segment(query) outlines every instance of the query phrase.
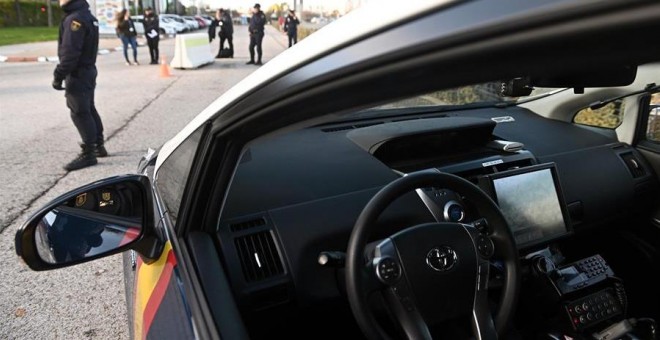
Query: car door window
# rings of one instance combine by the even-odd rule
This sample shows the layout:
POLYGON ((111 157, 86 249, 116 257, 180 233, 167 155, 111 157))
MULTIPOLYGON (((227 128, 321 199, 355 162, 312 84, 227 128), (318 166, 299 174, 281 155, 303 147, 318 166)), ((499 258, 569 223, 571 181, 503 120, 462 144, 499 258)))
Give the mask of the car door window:
POLYGON ((617 128, 623 121, 623 115, 625 108, 624 100, 617 100, 597 109, 592 109, 589 107, 583 109, 577 112, 573 120, 574 123, 584 125, 602 128, 613 129, 617 128))
POLYGON ((172 220, 175 225, 177 219, 185 187, 188 179, 195 153, 199 144, 203 129, 203 125, 195 132, 188 137, 183 143, 179 145, 163 163, 156 174, 155 184, 172 220))
POLYGON ((660 143, 660 93, 655 93, 651 95, 649 106, 649 112, 647 124, 646 135, 646 139, 651 142, 660 143))

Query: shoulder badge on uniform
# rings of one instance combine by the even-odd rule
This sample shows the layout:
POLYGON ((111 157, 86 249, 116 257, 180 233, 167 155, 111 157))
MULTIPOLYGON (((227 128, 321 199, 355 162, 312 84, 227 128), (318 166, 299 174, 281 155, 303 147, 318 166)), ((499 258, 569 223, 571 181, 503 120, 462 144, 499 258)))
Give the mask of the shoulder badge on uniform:
POLYGON ((79 22, 75 20, 74 19, 71 23, 71 30, 73 31, 77 31, 81 28, 82 24, 79 22))
POLYGON ((75 204, 76 207, 81 207, 86 203, 87 199, 87 193, 82 193, 84 194, 81 194, 76 197, 75 204))
POLYGON ((108 201, 112 199, 112 196, 110 192, 103 192, 102 195, 102 199, 106 201, 108 201))

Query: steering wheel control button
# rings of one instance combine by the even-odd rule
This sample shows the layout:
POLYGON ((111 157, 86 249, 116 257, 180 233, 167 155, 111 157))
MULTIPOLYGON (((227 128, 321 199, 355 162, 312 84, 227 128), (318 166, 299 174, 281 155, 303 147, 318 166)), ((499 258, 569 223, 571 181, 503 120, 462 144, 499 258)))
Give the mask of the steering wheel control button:
POLYGON ((476 241, 477 249, 479 253, 483 258, 487 259, 493 256, 494 252, 494 246, 492 240, 487 236, 483 234, 479 234, 477 237, 476 241))
POLYGON ((415 307, 413 302, 412 301, 409 297, 402 297, 400 300, 402 304, 406 311, 410 312, 414 311, 415 307))
POLYGON ((489 263, 480 263, 478 269, 478 289, 484 291, 488 289, 489 271, 489 263))
POLYGON ((473 226, 482 233, 489 234, 490 232, 490 230, 488 222, 484 217, 473 222, 473 226))
POLYGON ((432 249, 427 253, 426 260, 427 266, 436 271, 442 272, 447 271, 451 269, 455 266, 458 261, 458 257, 456 252, 451 248, 447 246, 440 246, 432 249))
POLYGON ((380 281, 387 285, 393 285, 398 281, 401 276, 401 267, 397 261, 389 257, 382 257, 375 260, 376 275, 380 281))
POLYGON ((401 280, 390 288, 399 302, 407 312, 411 312, 415 310, 415 305, 413 301, 409 292, 408 286, 406 284, 405 280, 401 280))

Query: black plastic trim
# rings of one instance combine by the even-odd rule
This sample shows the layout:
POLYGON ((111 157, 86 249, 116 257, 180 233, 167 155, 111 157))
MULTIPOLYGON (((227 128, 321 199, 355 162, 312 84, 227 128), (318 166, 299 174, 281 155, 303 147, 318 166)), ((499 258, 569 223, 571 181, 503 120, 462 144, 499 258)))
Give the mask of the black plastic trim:
POLYGON ((200 281, 203 290, 208 301, 222 301, 222 303, 210 303, 209 305, 216 327, 219 331, 221 339, 249 339, 248 334, 233 296, 231 287, 223 267, 218 258, 218 252, 209 234, 200 232, 191 232, 188 236, 188 244, 191 250, 191 254, 196 266, 196 271, 200 281))

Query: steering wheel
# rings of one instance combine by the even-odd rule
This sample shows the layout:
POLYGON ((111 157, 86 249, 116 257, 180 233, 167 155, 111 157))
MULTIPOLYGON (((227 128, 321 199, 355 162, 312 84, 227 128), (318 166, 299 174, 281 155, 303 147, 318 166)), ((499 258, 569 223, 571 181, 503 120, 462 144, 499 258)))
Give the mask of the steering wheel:
POLYGON ((368 304, 369 294, 380 292, 408 339, 432 339, 428 326, 443 321, 462 316, 470 316, 473 334, 476 339, 496 339, 501 336, 513 314, 517 299, 520 282, 520 267, 515 243, 506 221, 496 204, 477 186, 457 176, 437 171, 425 171, 407 175, 392 182, 380 190, 366 205, 355 224, 349 242, 346 260, 346 289, 351 309, 363 333, 370 339, 389 339, 393 338, 377 322, 368 304), (429 223, 409 227, 379 242, 372 254, 365 254, 366 244, 376 225, 376 220, 391 203, 407 192, 426 187, 449 189, 462 195, 475 206, 482 218, 470 224, 452 223, 429 223), (503 261, 505 270, 503 290, 494 320, 489 310, 488 297, 489 260, 493 256, 503 261))

